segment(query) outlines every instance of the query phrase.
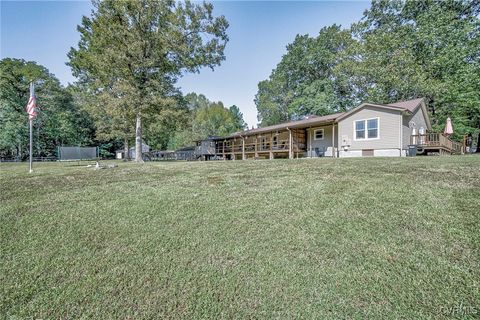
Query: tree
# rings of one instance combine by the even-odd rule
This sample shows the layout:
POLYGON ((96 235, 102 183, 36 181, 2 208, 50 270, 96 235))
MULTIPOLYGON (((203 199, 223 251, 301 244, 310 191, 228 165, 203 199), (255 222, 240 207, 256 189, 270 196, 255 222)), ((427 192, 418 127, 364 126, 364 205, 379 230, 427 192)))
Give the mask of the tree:
POLYGON ((173 99, 158 112, 146 119, 146 128, 145 137, 151 147, 157 150, 164 150, 168 148, 176 149, 178 146, 173 141, 177 132, 186 128, 192 112, 190 112, 179 92, 179 96, 173 99))
POLYGON ((246 129, 247 125, 243 118, 243 114, 241 113, 239 108, 235 105, 232 105, 229 109, 229 111, 231 115, 233 123, 233 130, 238 131, 242 131, 246 129))
POLYGON ((142 121, 146 117, 157 112, 169 101, 176 81, 184 72, 198 72, 200 67, 207 66, 212 69, 224 59, 224 49, 228 39, 226 32, 228 24, 223 16, 215 18, 212 13, 214 7, 208 3, 199 4, 155 0, 128 0, 124 1, 106 0, 93 2, 95 9, 90 18, 84 17, 82 23, 78 28, 81 38, 77 49, 72 48, 68 54, 74 75, 78 77, 80 82, 86 84, 93 94, 107 93, 112 99, 122 98, 122 103, 135 117, 135 132, 136 162, 142 162, 141 152, 142 138, 142 121), (119 82, 124 90, 117 92, 119 82))
POLYGON ((98 142, 108 143, 115 142, 111 145, 116 145, 118 141, 122 141, 125 155, 124 160, 127 161, 129 156, 129 141, 134 135, 134 115, 128 107, 125 100, 122 98, 126 93, 121 94, 122 91, 119 83, 115 84, 120 87, 115 88, 116 96, 111 96, 107 91, 100 92, 96 95, 92 95, 89 91, 88 86, 78 83, 69 87, 79 108, 88 113, 95 126, 95 137, 98 142))
POLYGON ((93 127, 89 116, 76 106, 71 90, 62 87, 57 79, 44 67, 30 61, 6 58, 0 61, 0 128, 0 152, 5 155, 14 156, 20 159, 27 157, 29 140, 28 119, 25 109, 29 96, 29 82, 35 81, 35 91, 37 98, 38 115, 33 122, 34 143, 33 150, 36 156, 54 156, 58 146, 67 145, 89 145, 93 136, 93 127))
POLYGON ((193 92, 192 92, 185 95, 184 100, 189 111, 195 111, 201 108, 208 107, 208 106, 211 102, 202 94, 197 94, 193 92))
POLYGON ((224 107, 222 102, 213 102, 207 107, 198 109, 195 115, 193 126, 193 131, 196 139, 203 139, 209 136, 222 136, 230 134, 236 131, 233 117, 229 110, 224 107))
POLYGON ((211 102, 203 94, 189 93, 184 98, 181 105, 185 107, 182 114, 174 114, 177 121, 175 127, 171 127, 172 130, 168 133, 169 140, 167 145, 169 149, 174 149, 192 144, 193 141, 204 139, 209 136, 222 136, 231 134, 238 131, 244 130, 246 126, 243 116, 238 107, 234 105, 229 108, 225 108, 223 102, 211 102), (172 135, 173 129, 175 131, 172 135))
POLYGON ((299 118, 310 113, 322 115, 330 112, 346 110, 361 102, 389 103, 424 96, 431 114, 434 130, 441 131, 447 117, 451 117, 454 124, 456 139, 468 132, 472 133, 480 128, 480 82, 478 78, 480 71, 480 2, 451 0, 387 1, 374 1, 360 21, 352 25, 350 30, 340 30, 336 25, 322 29, 317 37, 297 36, 292 44, 287 45, 287 52, 268 79, 259 83, 259 88, 255 101, 262 126, 299 118))
POLYGON ((352 26, 353 35, 359 41, 354 54, 358 59, 353 63, 345 64, 342 69, 350 78, 362 100, 387 103, 417 97, 426 97, 435 130, 441 130, 445 123, 445 119, 450 116, 456 126, 456 133, 462 134, 480 127, 479 119, 480 107, 480 83, 477 78, 480 73, 480 24, 478 16, 480 9, 480 2, 445 0, 447 1, 373 1, 370 9, 366 11, 362 20, 352 26))
POLYGON ((287 45, 287 52, 268 79, 259 83, 259 90, 255 99, 260 121, 262 126, 274 124, 290 120, 298 119, 310 114, 322 115, 349 108, 353 104, 351 100, 352 91, 342 74, 337 73, 335 67, 345 59, 345 50, 353 41, 348 30, 341 30, 340 26, 335 25, 321 29, 317 37, 313 38, 306 35, 297 35, 293 43, 287 45))

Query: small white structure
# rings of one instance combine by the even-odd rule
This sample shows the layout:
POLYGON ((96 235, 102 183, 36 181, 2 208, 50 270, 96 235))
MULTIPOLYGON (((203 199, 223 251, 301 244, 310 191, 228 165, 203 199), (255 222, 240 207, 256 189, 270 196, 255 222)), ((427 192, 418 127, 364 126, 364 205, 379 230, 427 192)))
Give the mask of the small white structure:
MULTIPOLYGON (((135 146, 129 148, 129 157, 130 159, 134 159, 136 154, 135 150, 135 146)), ((124 150, 117 150, 116 153, 116 159, 124 159, 124 150)), ((145 153, 150 151, 150 147, 147 144, 143 143, 142 144, 142 153, 145 153)))

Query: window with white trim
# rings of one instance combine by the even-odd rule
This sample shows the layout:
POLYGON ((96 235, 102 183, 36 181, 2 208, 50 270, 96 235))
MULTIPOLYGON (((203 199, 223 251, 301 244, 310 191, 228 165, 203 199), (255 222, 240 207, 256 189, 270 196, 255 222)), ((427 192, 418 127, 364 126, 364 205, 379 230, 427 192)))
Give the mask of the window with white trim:
POLYGON ((377 118, 373 118, 371 119, 359 120, 355 121, 355 140, 362 140, 377 139, 379 136, 379 119, 377 118))
POLYGON ((314 140, 323 140, 324 138, 324 129, 318 129, 314 130, 314 140))

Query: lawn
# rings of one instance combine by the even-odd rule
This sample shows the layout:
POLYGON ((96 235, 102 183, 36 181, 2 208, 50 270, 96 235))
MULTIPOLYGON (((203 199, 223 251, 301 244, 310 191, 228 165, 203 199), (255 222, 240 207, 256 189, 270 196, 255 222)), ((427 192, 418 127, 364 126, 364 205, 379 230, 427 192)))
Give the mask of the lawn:
POLYGON ((27 174, 27 164, 0 164, 0 245, 0 313, 8 319, 39 318, 188 318, 425 318, 480 318, 480 156, 452 156, 446 157, 327 159, 209 162, 160 162, 141 165, 118 162, 118 168, 99 170, 61 163, 35 164, 35 174, 27 174))

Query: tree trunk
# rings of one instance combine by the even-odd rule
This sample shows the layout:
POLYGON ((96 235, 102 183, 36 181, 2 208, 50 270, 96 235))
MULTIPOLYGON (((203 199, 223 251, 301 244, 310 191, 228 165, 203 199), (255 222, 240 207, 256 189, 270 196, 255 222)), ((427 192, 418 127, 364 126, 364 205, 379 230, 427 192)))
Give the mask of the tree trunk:
POLYGON ((140 112, 137 112, 136 118, 136 122, 135 143, 135 161, 138 163, 142 163, 144 162, 142 156, 142 131, 141 116, 140 112))
POLYGON ((128 138, 126 135, 124 138, 124 157, 123 161, 128 161, 130 157, 129 156, 129 149, 128 138))

